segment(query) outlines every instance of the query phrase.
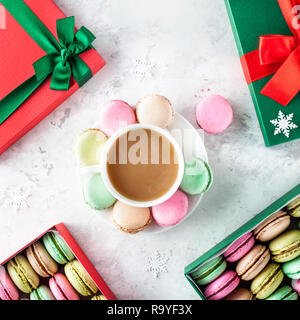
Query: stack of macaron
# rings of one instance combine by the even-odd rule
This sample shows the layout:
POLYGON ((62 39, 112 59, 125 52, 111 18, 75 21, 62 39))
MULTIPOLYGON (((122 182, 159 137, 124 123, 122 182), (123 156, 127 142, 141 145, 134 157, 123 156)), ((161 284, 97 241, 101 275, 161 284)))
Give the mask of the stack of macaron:
POLYGON ((168 227, 176 225, 187 216, 189 208, 189 196, 199 195, 207 191, 210 187, 212 183, 212 172, 208 164, 200 158, 196 158, 188 159, 185 164, 185 173, 179 190, 166 202, 151 208, 139 208, 130 206, 115 199, 110 193, 102 179, 99 166, 101 161, 101 153, 105 144, 108 140, 110 136, 120 129, 137 123, 154 125, 161 128, 167 129, 173 122, 175 113, 171 102, 165 97, 158 95, 147 95, 136 104, 135 110, 126 102, 119 100, 113 100, 108 103, 101 109, 100 118, 97 129, 94 128, 86 130, 79 135, 76 141, 75 148, 75 152, 79 166, 85 168, 96 166, 92 173, 88 173, 83 180, 83 196, 86 204, 94 210, 103 210, 112 208, 112 219, 116 227, 121 231, 130 234, 135 234, 144 230, 154 221, 161 227, 168 227))
POLYGON ((40 300, 79 300, 87 297, 93 300, 106 300, 102 294, 99 294, 99 289, 79 261, 75 259, 75 256, 59 233, 51 231, 45 234, 42 239, 34 243, 21 253, 12 258, 5 266, 0 266, 0 300, 17 300, 21 299, 40 300))
POLYGON ((255 299, 272 300, 297 300, 300 293, 300 237, 299 222, 295 218, 300 217, 300 198, 298 198, 283 209, 271 215, 261 223, 252 231, 245 234, 235 241, 219 256, 202 265, 190 274, 191 277, 208 300, 218 300, 222 299, 231 300, 251 300, 255 299))

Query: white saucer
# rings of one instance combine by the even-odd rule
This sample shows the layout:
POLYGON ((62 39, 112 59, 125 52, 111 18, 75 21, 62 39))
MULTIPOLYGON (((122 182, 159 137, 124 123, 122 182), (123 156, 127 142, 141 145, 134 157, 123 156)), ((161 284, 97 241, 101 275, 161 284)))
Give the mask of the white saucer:
MULTIPOLYGON (((167 129, 182 147, 185 159, 186 161, 191 156, 197 157, 207 162, 208 160, 207 154, 201 134, 203 130, 196 130, 181 114, 175 113, 174 121, 171 126, 167 129), (189 135, 189 139, 184 139, 185 143, 183 143, 180 137, 184 136, 184 132, 189 135), (190 156, 188 150, 193 150, 193 154, 190 156)), ((139 234, 152 233, 156 233, 166 231, 171 229, 177 226, 190 216, 192 215, 195 210, 199 205, 204 194, 200 195, 195 195, 193 196, 189 195, 189 207, 187 216, 180 223, 175 226, 169 227, 162 227, 158 225, 153 220, 148 228, 141 232, 139 234)), ((83 167, 79 168, 79 172, 81 187, 85 181, 91 174, 95 173, 100 172, 100 166, 92 166, 88 167, 83 167)), ((103 219, 103 222, 108 223, 114 227, 112 219, 111 208, 109 209, 100 211, 91 209, 89 209, 100 215, 99 216, 103 219)), ((97 128, 97 125, 94 127, 97 128)))

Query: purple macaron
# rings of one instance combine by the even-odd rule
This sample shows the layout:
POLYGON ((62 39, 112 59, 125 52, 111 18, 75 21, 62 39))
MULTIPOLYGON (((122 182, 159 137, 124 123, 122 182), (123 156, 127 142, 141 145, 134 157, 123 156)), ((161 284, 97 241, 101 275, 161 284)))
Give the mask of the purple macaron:
POLYGON ((240 280, 236 272, 232 271, 227 271, 224 273, 219 277, 211 283, 204 289, 204 293, 205 297, 209 300, 220 300, 226 297, 238 287, 240 280))
POLYGON ((255 239, 252 232, 250 232, 237 239, 224 253, 224 258, 229 262, 235 262, 242 258, 244 256, 251 250, 255 243, 255 239))
POLYGON ((8 274, 3 266, 0 266, 0 299, 3 300, 18 300, 19 298, 19 293, 17 289, 10 278, 8 274))

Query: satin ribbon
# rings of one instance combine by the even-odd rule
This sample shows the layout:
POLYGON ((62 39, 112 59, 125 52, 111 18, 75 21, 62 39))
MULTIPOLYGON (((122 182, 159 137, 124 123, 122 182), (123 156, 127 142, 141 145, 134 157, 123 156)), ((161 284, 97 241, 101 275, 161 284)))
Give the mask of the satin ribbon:
POLYGON ((54 36, 23 0, 0 0, 0 2, 39 46, 47 53, 47 54, 33 64, 35 75, 26 81, 0 101, 0 125, 47 79, 48 75, 52 75, 50 88, 54 90, 65 91, 69 90, 72 75, 80 87, 84 85, 93 75, 91 70, 88 66, 78 55, 90 49, 95 37, 87 28, 81 27, 75 34, 75 21, 74 17, 70 17, 57 20, 57 31, 58 41, 54 36))
POLYGON ((248 84, 275 73, 275 74, 260 93, 269 97, 284 106, 288 105, 293 98, 297 95, 300 90, 300 29, 293 28, 293 23, 298 21, 298 11, 294 9, 296 5, 300 5, 300 0, 278 0, 279 5, 286 21, 294 36, 276 35, 265 35, 260 37, 259 45, 259 49, 243 56, 241 60, 245 73, 248 84))

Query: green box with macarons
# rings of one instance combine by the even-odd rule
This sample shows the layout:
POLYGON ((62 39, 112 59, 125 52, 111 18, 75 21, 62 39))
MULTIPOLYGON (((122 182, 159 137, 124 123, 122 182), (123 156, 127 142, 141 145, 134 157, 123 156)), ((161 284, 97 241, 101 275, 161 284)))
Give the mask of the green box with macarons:
POLYGON ((60 223, 46 231, 32 242, 24 247, 0 265, 0 299, 4 300, 111 300, 117 299, 67 229, 64 224, 60 223))
POLYGON ((300 184, 268 207, 225 239, 185 268, 185 276, 202 300, 252 300, 256 299, 265 300, 298 300, 300 276, 300 184))

